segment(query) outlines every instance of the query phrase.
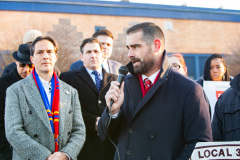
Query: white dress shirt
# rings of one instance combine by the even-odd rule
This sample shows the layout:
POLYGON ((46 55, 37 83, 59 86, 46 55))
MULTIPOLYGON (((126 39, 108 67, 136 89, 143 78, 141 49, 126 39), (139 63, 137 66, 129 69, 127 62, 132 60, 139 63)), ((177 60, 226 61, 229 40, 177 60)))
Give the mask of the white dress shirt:
MULTIPOLYGON (((87 71, 91 77, 94 82, 94 84, 96 84, 95 77, 95 76, 92 72, 95 70, 93 70, 86 68, 87 71)), ((103 80, 102 67, 100 67, 100 68, 96 70, 96 72, 97 70, 100 75, 99 77, 102 81, 103 80)))
POLYGON ((107 59, 105 59, 102 64, 102 66, 108 74, 109 72, 110 74, 110 71, 107 59))
POLYGON ((142 79, 144 84, 144 79, 146 78, 150 78, 148 79, 152 82, 150 83, 153 84, 157 76, 160 71, 160 70, 156 72, 155 73, 148 77, 147 76, 142 74, 142 79))
POLYGON ((51 91, 52 89, 51 84, 51 80, 50 82, 46 81, 39 77, 40 80, 45 91, 47 95, 48 100, 51 107, 51 91))

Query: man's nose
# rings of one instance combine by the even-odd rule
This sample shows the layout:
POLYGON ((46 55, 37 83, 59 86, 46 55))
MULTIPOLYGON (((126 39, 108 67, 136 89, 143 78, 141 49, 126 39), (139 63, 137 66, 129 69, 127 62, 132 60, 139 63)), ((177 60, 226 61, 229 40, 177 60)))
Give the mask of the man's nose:
POLYGON ((49 56, 47 52, 45 50, 43 53, 43 58, 49 58, 49 56))
POLYGON ((95 57, 97 55, 93 52, 91 52, 90 56, 93 57, 95 57))
POLYGON ((27 65, 25 65, 25 67, 23 69, 24 72, 27 72, 29 70, 29 66, 27 65))
POLYGON ((128 58, 134 57, 135 55, 134 50, 133 52, 130 48, 128 51, 128 58))
POLYGON ((102 46, 105 50, 107 48, 107 44, 102 44, 102 46))

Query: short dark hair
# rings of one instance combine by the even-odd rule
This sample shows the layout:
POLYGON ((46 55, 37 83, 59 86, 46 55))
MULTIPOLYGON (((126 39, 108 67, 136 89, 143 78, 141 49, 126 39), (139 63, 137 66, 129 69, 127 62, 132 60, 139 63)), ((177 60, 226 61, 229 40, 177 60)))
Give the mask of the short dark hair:
POLYGON ((92 38, 96 38, 101 35, 104 35, 112 38, 113 40, 113 35, 109 30, 105 29, 99 29, 99 30, 95 32, 92 36, 92 38))
POLYGON ((148 45, 152 43, 155 39, 156 38, 160 39, 161 42, 164 47, 165 45, 165 38, 163 32, 160 27, 155 24, 151 22, 143 22, 145 23, 140 23, 135 25, 131 27, 126 31, 127 35, 131 34, 129 33, 134 33, 139 31, 143 31, 143 35, 142 40, 148 44, 148 45))
POLYGON ((230 78, 228 72, 227 66, 225 60, 223 56, 219 54, 213 54, 209 57, 208 58, 205 63, 204 72, 204 74, 203 79, 206 80, 212 81, 210 74, 211 65, 211 61, 216 58, 220 59, 222 62, 224 66, 225 68, 226 66, 226 71, 223 77, 223 81, 230 81, 230 78))
POLYGON ((88 43, 98 43, 100 47, 100 49, 102 49, 101 45, 97 39, 95 38, 87 38, 86 40, 85 38, 80 46, 80 50, 83 55, 83 50, 84 46, 88 43))
POLYGON ((48 36, 40 36, 38 37, 33 41, 31 45, 31 49, 30 52, 31 56, 33 56, 35 51, 35 44, 40 41, 44 40, 48 40, 49 41, 53 44, 54 48, 54 51, 56 55, 58 51, 58 44, 57 43, 52 37, 48 36))

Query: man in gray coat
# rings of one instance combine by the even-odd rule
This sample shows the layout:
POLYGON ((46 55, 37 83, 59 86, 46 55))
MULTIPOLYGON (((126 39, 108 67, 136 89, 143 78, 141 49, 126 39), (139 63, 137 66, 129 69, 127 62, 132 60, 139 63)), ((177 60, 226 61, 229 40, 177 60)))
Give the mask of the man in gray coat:
POLYGON ((54 39, 50 37, 38 37, 33 42, 31 48, 31 60, 35 67, 30 75, 23 80, 16 83, 7 89, 5 116, 5 127, 7 139, 13 148, 13 160, 24 160, 28 159, 35 160, 71 160, 69 159, 75 160, 83 145, 85 140, 85 126, 83 120, 77 91, 65 83, 59 80, 54 71, 54 66, 57 59, 57 54, 58 46, 54 39))

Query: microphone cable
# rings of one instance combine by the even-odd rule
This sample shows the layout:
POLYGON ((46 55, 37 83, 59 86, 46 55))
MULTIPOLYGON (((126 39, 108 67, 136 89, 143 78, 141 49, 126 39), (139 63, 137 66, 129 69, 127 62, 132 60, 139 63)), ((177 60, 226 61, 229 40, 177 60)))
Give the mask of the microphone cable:
MULTIPOLYGON (((118 158, 118 160, 120 160, 120 156, 119 151, 116 145, 110 137, 108 132, 108 128, 111 122, 112 118, 111 112, 112 108, 112 106, 114 102, 113 100, 110 101, 109 114, 109 119, 108 123, 106 127, 107 127, 107 136, 110 141, 114 146, 115 147, 118 158)), ((120 88, 124 79, 128 72, 128 68, 125 66, 121 66, 119 69, 119 73, 117 81, 120 83, 119 88, 120 88)))
POLYGON ((118 160, 120 160, 120 156, 119 151, 116 145, 110 137, 108 133, 108 128, 111 122, 112 118, 111 111, 113 102, 112 104, 111 102, 109 109, 109 119, 108 123, 106 127, 107 127, 107 136, 110 141, 113 145, 115 147, 118 158, 118 160))

